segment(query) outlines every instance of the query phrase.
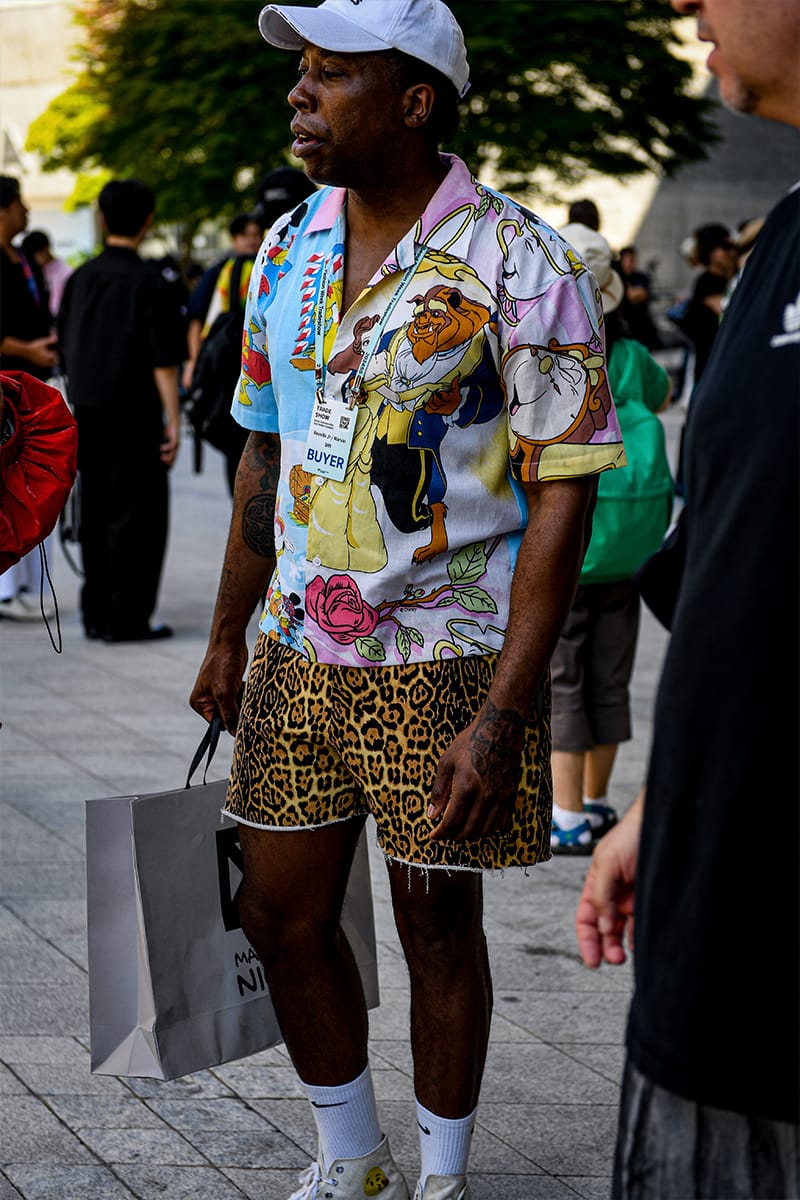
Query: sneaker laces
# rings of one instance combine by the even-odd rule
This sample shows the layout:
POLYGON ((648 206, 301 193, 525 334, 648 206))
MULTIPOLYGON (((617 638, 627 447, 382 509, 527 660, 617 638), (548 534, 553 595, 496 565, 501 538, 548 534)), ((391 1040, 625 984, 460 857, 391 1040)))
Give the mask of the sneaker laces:
POLYGON ((317 1200, 320 1186, 324 1184, 335 1186, 337 1182, 323 1175, 319 1162, 315 1160, 299 1178, 300 1188, 290 1196, 288 1200, 317 1200))

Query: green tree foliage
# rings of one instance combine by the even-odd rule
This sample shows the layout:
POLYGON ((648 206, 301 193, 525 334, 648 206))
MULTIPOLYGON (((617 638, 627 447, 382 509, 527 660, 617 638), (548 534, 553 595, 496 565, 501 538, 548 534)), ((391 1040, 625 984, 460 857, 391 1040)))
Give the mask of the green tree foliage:
MULTIPOLYGON (((82 32, 75 81, 32 125, 27 146, 41 154, 46 167, 140 176, 157 189, 159 216, 194 227, 205 218, 217 218, 252 202, 254 181, 268 168, 290 162, 287 95, 296 76, 296 56, 267 46, 256 31, 260 0, 84 0, 75 13, 82 32)), ((563 181, 576 181, 587 169, 627 176, 654 168, 669 169, 701 156, 711 137, 703 102, 686 95, 691 69, 668 50, 675 31, 667 7, 651 0, 451 0, 465 33, 474 77, 460 134, 453 146, 478 171, 489 162, 501 187, 522 187, 537 169, 546 168, 563 181)))

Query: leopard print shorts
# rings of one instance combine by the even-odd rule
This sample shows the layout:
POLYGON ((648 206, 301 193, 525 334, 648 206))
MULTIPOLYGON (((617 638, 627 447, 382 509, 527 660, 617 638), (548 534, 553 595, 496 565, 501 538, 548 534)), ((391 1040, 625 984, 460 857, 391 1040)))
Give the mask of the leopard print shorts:
POLYGON ((497 654, 399 666, 360 668, 315 663, 261 633, 253 653, 236 738, 225 813, 247 825, 273 830, 312 828, 371 813, 376 820, 379 845, 387 858, 424 867, 482 870, 531 865, 549 858, 552 793, 550 767, 549 680, 544 690, 541 716, 533 713, 527 725, 520 786, 510 830, 475 840, 428 843, 431 822, 426 813, 439 759, 454 737, 474 719, 483 704, 493 677, 497 654))

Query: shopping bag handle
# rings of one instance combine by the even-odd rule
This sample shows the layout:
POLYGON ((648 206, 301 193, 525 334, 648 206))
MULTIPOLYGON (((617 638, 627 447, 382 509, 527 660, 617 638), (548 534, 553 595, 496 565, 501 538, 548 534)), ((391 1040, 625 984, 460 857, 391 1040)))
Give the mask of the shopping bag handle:
POLYGON ((192 759, 187 776, 185 787, 190 789, 192 778, 204 756, 207 755, 203 773, 203 784, 205 784, 208 770, 216 750, 223 727, 222 716, 218 712, 208 724, 202 739, 192 759))

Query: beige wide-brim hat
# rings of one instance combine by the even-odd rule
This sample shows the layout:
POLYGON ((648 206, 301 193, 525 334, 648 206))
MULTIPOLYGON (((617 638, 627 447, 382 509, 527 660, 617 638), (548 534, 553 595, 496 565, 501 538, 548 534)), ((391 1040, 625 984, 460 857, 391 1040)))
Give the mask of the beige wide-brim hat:
POLYGON ((618 308, 624 296, 624 286, 621 276, 612 266, 612 253, 610 245, 602 235, 583 224, 571 223, 561 228, 559 232, 591 270, 599 285, 604 313, 610 313, 618 308))

